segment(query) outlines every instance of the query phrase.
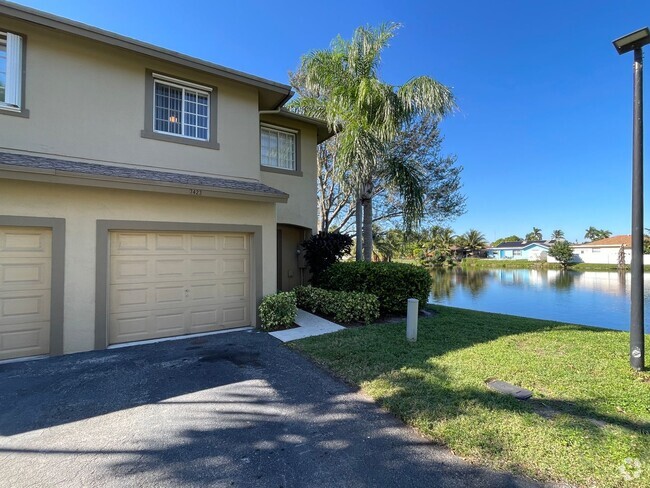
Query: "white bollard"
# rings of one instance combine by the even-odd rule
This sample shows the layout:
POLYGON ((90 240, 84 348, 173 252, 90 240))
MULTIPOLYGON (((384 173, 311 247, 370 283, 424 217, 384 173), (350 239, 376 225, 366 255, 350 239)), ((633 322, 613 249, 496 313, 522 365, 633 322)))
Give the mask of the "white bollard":
POLYGON ((407 322, 406 337, 409 342, 417 342, 418 315, 418 299, 408 298, 407 315, 407 322))

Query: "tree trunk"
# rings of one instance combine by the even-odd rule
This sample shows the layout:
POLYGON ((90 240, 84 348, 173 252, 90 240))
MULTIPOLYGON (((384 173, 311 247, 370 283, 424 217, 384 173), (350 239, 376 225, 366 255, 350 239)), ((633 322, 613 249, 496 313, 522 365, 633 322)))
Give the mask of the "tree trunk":
POLYGON ((356 212, 355 216, 356 222, 356 261, 358 262, 363 260, 363 253, 362 255, 363 247, 363 240, 362 236, 363 222, 362 223, 363 210, 361 197, 358 197, 356 201, 356 212))
POLYGON ((364 186, 361 202, 363 207, 363 255, 364 261, 368 262, 372 261, 373 242, 372 229, 373 216, 372 209, 372 183, 366 183, 364 186))

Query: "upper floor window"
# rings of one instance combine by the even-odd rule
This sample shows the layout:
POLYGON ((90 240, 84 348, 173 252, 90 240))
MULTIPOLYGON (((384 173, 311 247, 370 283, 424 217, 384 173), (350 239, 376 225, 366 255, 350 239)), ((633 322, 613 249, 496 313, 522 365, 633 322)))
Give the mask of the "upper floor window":
POLYGON ((296 171, 297 167, 296 160, 296 136, 297 132, 272 126, 261 125, 261 164, 264 166, 292 171, 296 171))
POLYGON ((0 108, 19 111, 21 107, 22 97, 22 74, 23 44, 21 36, 6 32, 0 32, 0 108))
POLYGON ((189 80, 184 80, 147 69, 145 73, 145 109, 144 128, 141 132, 142 137, 150 139, 211 149, 219 149, 219 144, 217 138, 217 86, 200 85, 189 80))
POLYGON ((172 134, 204 141, 209 140, 210 88, 202 87, 180 83, 158 75, 154 75, 154 130, 161 133, 172 134))

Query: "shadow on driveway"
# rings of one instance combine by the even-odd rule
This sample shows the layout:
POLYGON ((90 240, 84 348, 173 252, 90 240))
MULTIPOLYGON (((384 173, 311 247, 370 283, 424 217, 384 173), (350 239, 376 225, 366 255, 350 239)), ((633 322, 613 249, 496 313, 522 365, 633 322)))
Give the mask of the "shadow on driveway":
POLYGON ((0 366, 0 458, 3 468, 0 486, 171 486, 331 487, 399 486, 410 487, 537 486, 524 480, 464 463, 444 449, 431 444, 409 428, 268 335, 254 332, 239 332, 107 351, 77 354, 40 361, 0 366))

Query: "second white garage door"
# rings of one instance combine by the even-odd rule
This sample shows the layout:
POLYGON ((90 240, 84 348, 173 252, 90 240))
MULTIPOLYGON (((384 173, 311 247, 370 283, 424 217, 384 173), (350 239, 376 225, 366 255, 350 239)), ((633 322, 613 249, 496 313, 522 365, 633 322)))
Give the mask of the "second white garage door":
POLYGON ((109 340, 111 344, 218 330, 250 325, 250 237, 246 234, 216 233, 188 233, 123 231, 110 233, 109 310, 109 340))

